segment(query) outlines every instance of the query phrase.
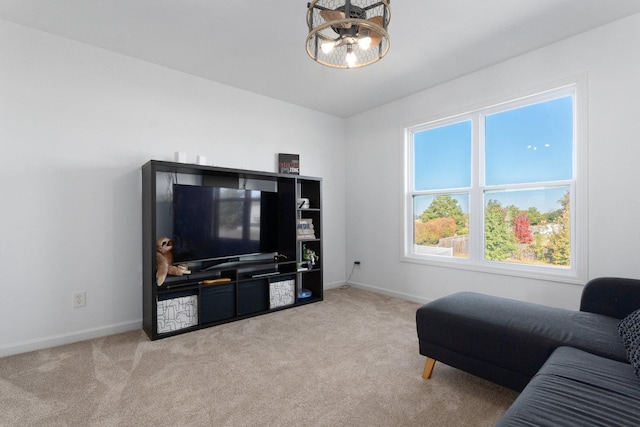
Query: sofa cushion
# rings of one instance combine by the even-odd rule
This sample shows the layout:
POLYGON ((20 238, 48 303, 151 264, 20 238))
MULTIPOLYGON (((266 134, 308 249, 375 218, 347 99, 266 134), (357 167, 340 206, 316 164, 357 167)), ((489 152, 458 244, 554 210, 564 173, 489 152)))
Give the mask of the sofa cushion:
POLYGON ((636 376, 640 378, 640 308, 627 316, 622 320, 620 322, 618 326, 618 331, 624 343, 629 361, 633 367, 636 376))
POLYGON ((526 387, 496 426, 535 426, 539 427, 550 426, 638 426, 640 422, 640 380, 633 375, 633 369, 629 364, 604 358, 570 347, 559 347, 526 387))

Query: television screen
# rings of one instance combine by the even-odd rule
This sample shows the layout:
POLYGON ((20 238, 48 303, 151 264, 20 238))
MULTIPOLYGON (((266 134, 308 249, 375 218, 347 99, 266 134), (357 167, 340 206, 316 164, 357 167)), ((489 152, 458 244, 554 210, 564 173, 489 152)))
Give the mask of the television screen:
POLYGON ((277 252, 277 196, 275 192, 235 189, 230 188, 173 184, 173 253, 175 262, 192 262, 221 259, 256 254, 277 252))

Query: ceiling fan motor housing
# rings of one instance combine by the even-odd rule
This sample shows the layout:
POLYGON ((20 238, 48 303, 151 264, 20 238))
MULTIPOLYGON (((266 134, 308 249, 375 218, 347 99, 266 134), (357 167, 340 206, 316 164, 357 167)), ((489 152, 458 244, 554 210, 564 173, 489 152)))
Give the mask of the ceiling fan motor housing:
MULTIPOLYGON (((356 37, 358 33, 359 27, 358 25, 351 25, 347 28, 344 26, 332 26, 332 28, 335 32, 343 37, 356 37)), ((348 16, 351 18, 360 19, 366 20, 366 12, 361 8, 350 4, 348 16)), ((336 8, 336 10, 345 14, 344 16, 346 16, 347 5, 336 8)))
POLYGON ((367 19, 365 10, 358 6, 349 4, 350 5, 344 4, 346 5, 341 6, 334 10, 336 10, 342 12, 346 14, 346 10, 348 5, 349 7, 349 13, 348 15, 350 18, 367 19))

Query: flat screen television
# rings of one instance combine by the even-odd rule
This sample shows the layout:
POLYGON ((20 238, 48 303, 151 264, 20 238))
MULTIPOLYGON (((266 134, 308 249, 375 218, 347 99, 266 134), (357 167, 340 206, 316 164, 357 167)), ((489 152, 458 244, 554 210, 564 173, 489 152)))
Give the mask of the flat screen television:
POLYGON ((199 262, 229 260, 251 255, 277 253, 277 192, 237 189, 221 187, 173 184, 173 247, 174 263, 194 263, 199 262))

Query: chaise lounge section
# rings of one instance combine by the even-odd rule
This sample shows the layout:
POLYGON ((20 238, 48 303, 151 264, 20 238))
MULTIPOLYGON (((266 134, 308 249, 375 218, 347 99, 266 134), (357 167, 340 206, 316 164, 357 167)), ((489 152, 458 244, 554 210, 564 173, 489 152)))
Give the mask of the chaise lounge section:
POLYGON ((501 425, 575 425, 578 419, 589 419, 591 423, 577 425, 599 425, 593 420, 606 420, 600 425, 640 425, 640 381, 629 364, 628 351, 618 329, 620 322, 640 307, 640 280, 616 278, 599 278, 591 281, 584 287, 579 312, 468 292, 457 293, 431 302, 418 309, 416 316, 420 353, 427 357, 423 377, 430 378, 436 360, 522 393, 501 421, 501 425))

